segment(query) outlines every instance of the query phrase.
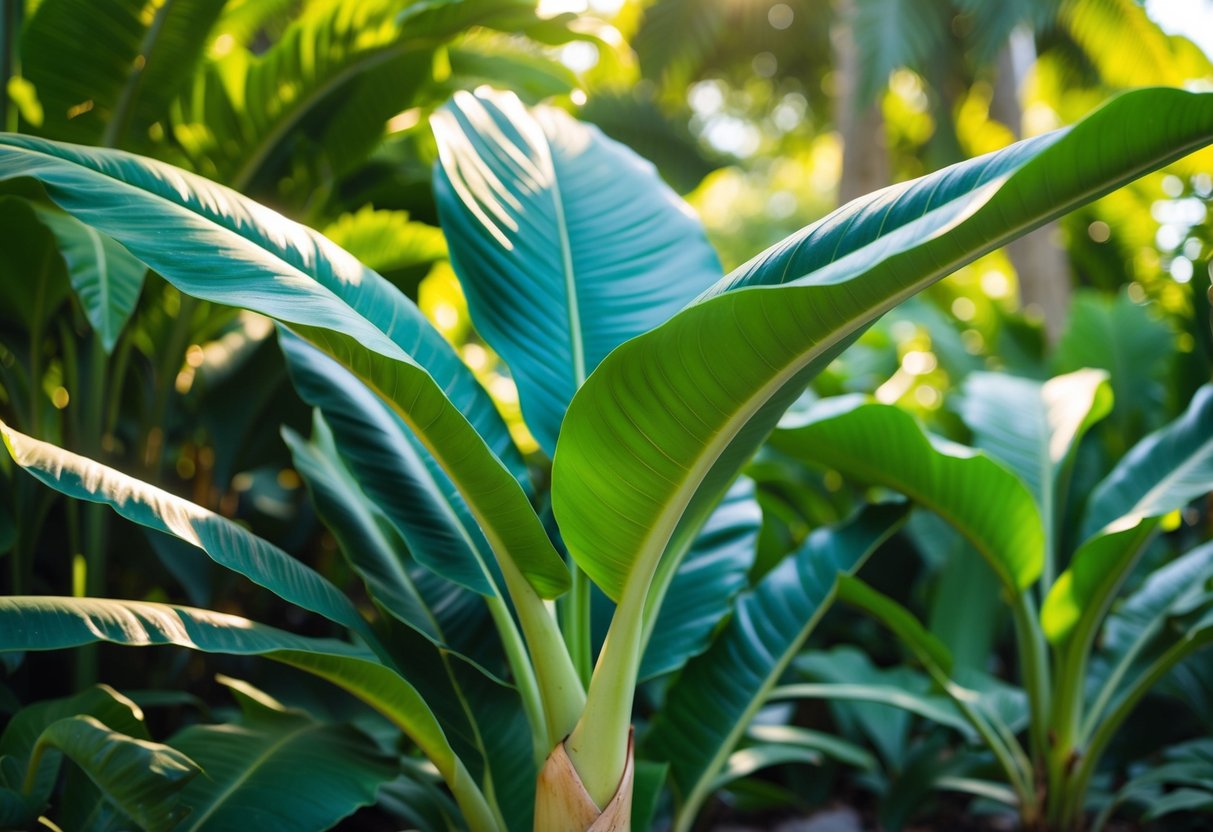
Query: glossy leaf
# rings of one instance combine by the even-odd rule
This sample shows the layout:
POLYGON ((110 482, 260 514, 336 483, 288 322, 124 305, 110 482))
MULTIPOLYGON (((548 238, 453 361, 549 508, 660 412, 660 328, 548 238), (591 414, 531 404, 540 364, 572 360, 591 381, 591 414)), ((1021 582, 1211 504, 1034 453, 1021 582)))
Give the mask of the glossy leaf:
POLYGON ((49 487, 75 498, 108 505, 125 518, 184 541, 201 550, 214 561, 245 576, 288 601, 344 625, 374 644, 376 639, 367 624, 348 599, 325 578, 280 549, 233 522, 185 500, 88 459, 16 432, 0 421, 0 432, 14 461, 49 487))
POLYGON ((238 722, 192 726, 175 735, 168 743, 202 766, 206 776, 194 779, 181 794, 181 803, 191 811, 176 832, 218 832, 260 823, 288 832, 330 828, 360 806, 373 804, 378 788, 397 774, 398 766, 363 735, 350 727, 315 721, 305 714, 260 702, 244 702, 244 716, 238 722))
POLYGON ((1177 508, 1213 489, 1213 385, 1205 385, 1198 390, 1183 415, 1166 427, 1146 437, 1123 457, 1112 472, 1097 486, 1090 499, 1082 525, 1082 539, 1086 540, 1121 519, 1159 516, 1177 508))
POLYGON ((294 386, 306 403, 319 409, 334 434, 335 445, 357 483, 401 536, 416 559, 437 574, 483 595, 499 594, 491 548, 460 494, 404 423, 361 382, 331 358, 286 332, 279 339, 294 386))
POLYGON ((20 136, 0 137, 0 178, 29 175, 41 180, 54 200, 76 217, 110 235, 181 290, 206 300, 249 308, 283 321, 334 357, 375 390, 406 421, 463 492, 477 520, 496 543, 498 557, 512 557, 537 591, 546 596, 558 595, 568 584, 568 569, 553 548, 514 475, 525 477, 525 468, 494 405, 446 341, 398 291, 321 236, 222 187, 166 165, 117 152, 73 147, 20 136))
POLYGON ((524 417, 543 449, 551 456, 565 411, 577 388, 609 352, 624 341, 657 326, 721 277, 721 268, 703 230, 686 205, 660 180, 652 165, 591 127, 550 106, 528 111, 515 95, 483 89, 460 94, 431 120, 442 160, 434 178, 442 225, 451 245, 451 261, 462 282, 476 329, 506 361, 517 384, 524 417))
POLYGON ((175 828, 185 813, 179 802, 180 793, 189 781, 201 773, 197 764, 184 754, 166 745, 130 737, 113 730, 92 716, 72 716, 54 722, 45 729, 34 746, 34 760, 39 762, 46 749, 54 748, 81 768, 106 798, 141 828, 150 832, 166 832, 175 828))
MULTIPOLYGON (((616 600, 634 576, 636 594, 643 591, 681 523, 689 535, 806 383, 865 327, 902 300, 960 266, 1039 225, 1213 140, 1213 105, 1207 97, 1170 90, 1147 90, 1123 95, 1069 130, 1048 134, 858 200, 755 258, 662 326, 615 349, 577 394, 563 424, 553 472, 553 506, 565 540, 577 564, 616 600)), ((1033 574, 1029 557, 1021 552, 1016 579, 1033 574)))
POLYGON ((753 591, 742 595, 728 624, 706 652, 689 662, 672 686, 643 746, 644 754, 671 762, 671 777, 683 804, 680 812, 694 814, 710 790, 712 781, 783 671, 832 600, 839 572, 854 572, 903 522, 906 508, 900 505, 869 506, 843 527, 817 529, 799 550, 770 573, 753 591))
POLYGON ((49 228, 58 240, 60 253, 64 259, 72 286, 93 328, 107 352, 112 352, 118 337, 133 312, 141 291, 147 269, 143 264, 112 239, 65 214, 39 210, 39 220, 49 228))
POLYGON ((1015 476, 980 452, 954 443, 947 443, 928 436, 909 414, 891 405, 865 404, 846 410, 852 402, 826 400, 803 416, 803 423, 791 422, 774 436, 774 445, 798 458, 831 468, 864 484, 893 488, 948 521, 975 546, 1005 584, 1018 590, 1029 586, 1041 572, 1044 537, 1040 517, 1030 493, 1015 476))

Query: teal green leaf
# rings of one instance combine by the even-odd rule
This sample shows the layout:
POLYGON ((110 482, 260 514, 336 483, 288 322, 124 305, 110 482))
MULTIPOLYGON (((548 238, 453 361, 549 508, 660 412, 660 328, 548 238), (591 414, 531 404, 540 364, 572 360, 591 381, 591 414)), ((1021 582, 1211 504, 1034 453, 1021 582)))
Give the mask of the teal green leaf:
POLYGON ((105 504, 125 518, 190 543, 217 563, 245 576, 288 601, 344 625, 374 644, 375 636, 351 602, 323 576, 237 524, 185 500, 88 459, 16 432, 0 421, 0 432, 14 461, 46 485, 76 499, 105 504))
POLYGON ((208 33, 225 0, 168 0, 154 6, 135 0, 99 3, 88 0, 42 0, 22 32, 21 70, 35 87, 44 112, 41 132, 51 138, 115 146, 129 139, 138 144, 147 144, 147 129, 155 122, 167 122, 170 100, 184 87, 202 54, 208 33))
POLYGON ((201 766, 206 774, 191 781, 181 793, 181 803, 191 811, 176 832, 216 832, 267 825, 283 832, 328 829, 361 806, 373 804, 379 786, 396 776, 399 766, 379 750, 368 738, 350 727, 316 721, 302 713, 245 700, 243 718, 234 723, 191 726, 172 737, 168 743, 201 766))
POLYGON ((434 185, 442 224, 451 246, 451 261, 463 285, 476 329, 506 361, 516 382, 526 423, 544 450, 551 456, 567 405, 590 372, 619 344, 660 324, 721 277, 721 268, 701 226, 687 207, 660 179, 652 165, 591 127, 550 106, 528 111, 514 94, 481 89, 474 94, 460 93, 430 120, 441 152, 434 185))
POLYGON ((333 533, 351 566, 363 579, 371 596, 392 616, 428 635, 437 637, 437 628, 424 604, 388 531, 381 524, 382 520, 336 452, 331 431, 321 415, 316 413, 310 443, 288 428, 283 428, 283 436, 291 452, 293 466, 307 486, 320 518, 333 533))
POLYGON ((1213 385, 1205 385, 1197 391, 1184 414, 1169 425, 1145 438, 1134 447, 1096 488, 1089 501, 1083 521, 1081 538, 1085 540, 1114 523, 1134 518, 1158 516, 1179 508, 1213 489, 1213 385))
POLYGON ((457 489, 400 418, 384 405, 365 385, 330 358, 289 333, 282 333, 279 340, 294 387, 307 404, 319 409, 334 434, 334 444, 359 486, 398 532, 415 558, 433 572, 483 595, 498 595, 492 549, 457 489))
POLYGON ((825 400, 773 437, 775 446, 795 457, 831 468, 864 484, 890 487, 944 518, 973 544, 1006 585, 1017 590, 1029 586, 1041 572, 1044 537, 1040 516, 1029 491, 1013 474, 981 453, 960 445, 931 439, 909 414, 891 405, 863 404, 845 411, 848 401, 825 400))
MULTIPOLYGON (((1213 140, 1213 97, 1158 89, 1124 94, 1068 130, 1050 133, 855 201, 755 258, 663 325, 616 348, 576 394, 563 423, 553 471, 553 507, 565 541, 577 564, 616 601, 634 577, 633 593, 642 597, 662 556, 677 534, 690 534, 805 385, 869 324, 901 301, 973 259, 1070 210, 1213 140)), ((1031 556, 1019 552, 1018 579, 1032 574, 1031 556)))
POLYGON ((1153 572, 1137 590, 1112 610, 1104 623, 1098 652, 1093 656, 1088 688, 1095 691, 1095 701, 1090 705, 1083 732, 1088 734, 1103 714, 1104 709, 1126 682, 1132 679, 1132 670, 1161 636, 1169 619, 1197 607, 1213 598, 1207 585, 1213 577, 1213 541, 1199 547, 1153 572))
POLYGON ((375 708, 409 736, 435 765, 456 796, 466 817, 479 829, 493 828, 491 821, 485 824, 488 810, 462 761, 456 756, 431 709, 415 688, 392 670, 378 663, 371 654, 339 641, 302 637, 228 614, 171 605, 106 599, 6 596, 0 600, 0 651, 63 649, 101 642, 130 646, 170 645, 211 653, 251 656, 263 656, 301 669, 332 682, 375 708))
POLYGON ((54 748, 81 768, 106 798, 141 828, 149 832, 167 832, 175 828, 187 811, 178 804, 181 790, 200 773, 199 767, 183 753, 163 744, 130 737, 113 730, 92 716, 72 716, 54 722, 45 729, 35 744, 31 765, 36 767, 47 749, 54 748))
POLYGON ((60 253, 66 264, 70 282, 93 328, 107 353, 112 351, 119 335, 133 312, 141 291, 147 269, 143 264, 112 239, 66 214, 39 209, 39 220, 49 228, 58 240, 60 253))
POLYGON ((672 780, 681 800, 681 812, 693 815, 710 792, 712 781, 793 656, 832 601, 839 572, 852 572, 900 526, 907 512, 903 505, 869 506, 842 527, 816 529, 800 549, 767 575, 752 592, 742 595, 728 624, 706 652, 690 661, 674 683, 643 744, 642 754, 670 762, 672 780))
POLYGON ((111 236, 182 291, 218 303, 241 306, 281 320, 330 354, 389 402, 448 473, 468 502, 499 557, 511 557, 540 594, 550 597, 563 592, 569 581, 566 565, 556 552, 514 476, 525 478, 525 466, 490 398, 453 350, 413 305, 388 283, 321 236, 225 188, 166 165, 117 152, 60 145, 22 136, 0 137, 0 179, 28 175, 41 180, 52 197, 76 217, 111 236))

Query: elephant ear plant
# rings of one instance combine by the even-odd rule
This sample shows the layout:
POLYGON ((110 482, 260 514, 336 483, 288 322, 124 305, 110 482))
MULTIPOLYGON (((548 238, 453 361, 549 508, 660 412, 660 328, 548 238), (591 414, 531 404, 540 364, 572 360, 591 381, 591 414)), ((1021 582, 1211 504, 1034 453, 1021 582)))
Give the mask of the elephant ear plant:
MULTIPOLYGON (((322 516, 332 525, 378 610, 372 621, 323 577, 240 526, 123 474, 5 428, 5 442, 18 465, 67 495, 108 504, 125 517, 181 539, 284 599, 349 630, 351 641, 308 639, 232 616, 179 606, 81 598, 0 598, 0 650, 46 650, 103 641, 134 645, 169 644, 210 652, 264 656, 324 677, 378 708, 433 763, 472 830, 626 828, 634 785, 653 776, 633 762, 632 704, 643 661, 656 650, 667 672, 706 648, 713 621, 688 639, 686 626, 658 626, 664 601, 700 587, 680 578, 680 560, 712 555, 699 530, 745 520, 746 484, 737 474, 811 378, 884 312, 958 267, 1051 219, 1213 141, 1213 96, 1157 88, 1123 95, 1071 129, 1048 134, 855 201, 722 277, 697 223, 644 162, 554 108, 527 110, 512 95, 485 90, 459 96, 433 121, 441 158, 436 187, 445 232, 478 330, 511 366, 528 425, 553 460, 550 495, 537 491, 491 400, 453 350, 404 295, 321 236, 214 183, 138 156, 12 135, 0 138, 0 178, 35 177, 61 209, 113 239, 187 295, 256 311, 277 320, 296 386, 318 412, 313 439, 287 434, 322 516), (616 604, 606 641, 594 660, 588 625, 591 580, 616 604), (686 639, 675 652, 665 634, 686 639)), ((900 511, 878 511, 817 539, 801 563, 817 583, 800 630, 833 595, 836 569, 851 568, 898 525, 900 511)), ((677 749, 679 731, 723 730, 718 745, 737 740, 729 728, 670 713, 668 705, 665 749, 677 749)), ((1017 587, 1034 577, 1027 562, 1007 567, 1017 587)), ((706 760, 666 760, 699 768, 720 765, 716 751, 706 760)), ((1026 665, 1024 675, 1037 685, 1041 669, 1026 665)), ((747 594, 738 603, 738 616, 754 605, 747 594)))
POLYGON ((1141 699, 1178 664, 1213 641, 1213 543, 1207 543, 1159 568, 1113 610, 1118 593, 1165 518, 1213 490, 1213 384, 1200 388, 1184 414, 1131 449, 1084 500, 1070 489, 1070 474, 1078 444, 1089 427, 1111 411, 1112 395, 1105 372, 1087 368, 1043 382, 992 373, 974 373, 966 383, 961 411, 981 451, 927 435, 909 414, 894 407, 846 397, 821 402, 793 424, 785 421, 772 440, 775 446, 802 459, 825 465, 863 484, 893 488, 946 521, 970 541, 996 575, 1013 616, 1027 702, 1027 751, 1015 735, 1022 708, 1000 709, 988 680, 974 672, 954 672, 950 651, 903 607, 850 575, 840 579, 839 598, 872 614, 904 642, 956 707, 942 716, 963 718, 962 726, 992 752, 1011 791, 1003 798, 1018 809, 1026 829, 1081 829, 1088 790, 1109 742, 1141 699), (1078 534, 1066 534, 1067 503, 1081 506, 1078 534))

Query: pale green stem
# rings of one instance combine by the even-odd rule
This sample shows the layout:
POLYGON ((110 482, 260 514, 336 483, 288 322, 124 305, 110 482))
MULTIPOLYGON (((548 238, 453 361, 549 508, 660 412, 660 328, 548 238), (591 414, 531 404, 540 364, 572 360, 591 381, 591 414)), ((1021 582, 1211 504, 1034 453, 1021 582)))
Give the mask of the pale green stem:
POLYGON ((648 587, 648 581, 631 580, 627 583, 614 616, 592 677, 584 712, 566 743, 566 750, 588 793, 600 808, 605 806, 615 793, 625 770, 635 682, 639 668, 644 622, 644 610, 648 587))
POLYGON ((534 670, 524 644, 509 610, 501 597, 494 595, 486 597, 486 604, 498 630, 512 675, 531 729, 534 756, 537 764, 541 764, 554 745, 549 736, 540 695, 534 670))
POLYGON ((575 669, 583 685, 589 685, 592 668, 591 643, 591 601, 592 597, 590 579, 586 573, 573 563, 571 572, 572 582, 562 619, 564 638, 575 669))

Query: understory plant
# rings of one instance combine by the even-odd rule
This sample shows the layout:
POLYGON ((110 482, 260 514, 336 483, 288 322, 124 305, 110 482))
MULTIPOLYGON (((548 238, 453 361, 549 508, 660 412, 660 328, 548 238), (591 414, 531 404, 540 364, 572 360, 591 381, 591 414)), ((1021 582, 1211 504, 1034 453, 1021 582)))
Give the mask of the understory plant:
POLYGON ((1088 428, 1110 413, 1113 397, 1104 371, 1082 370, 1042 382, 1003 374, 975 373, 966 382, 960 413, 974 434, 976 449, 930 435, 903 410, 856 397, 826 399, 781 426, 772 444, 800 459, 824 465, 863 485, 888 487, 941 518, 967 539, 993 571, 1013 622, 1021 669, 1022 699, 973 667, 956 668, 948 648, 900 604, 851 576, 841 578, 838 597, 874 616, 898 636, 955 707, 941 710, 924 707, 921 698, 906 694, 901 704, 952 726, 961 716, 963 729, 991 752, 1010 792, 988 791, 1017 808, 1025 828, 1074 829, 1082 827, 1089 789, 1108 745, 1142 698, 1180 663, 1213 642, 1213 544, 1205 543, 1159 566, 1117 605, 1118 593, 1171 514, 1173 527, 1183 510, 1213 489, 1213 386, 1200 387, 1185 413, 1132 448, 1087 496, 1070 488, 1076 450, 1088 428), (1027 731, 1026 748, 1017 736, 1027 731))
MULTIPOLYGON (((17 135, 0 136, 0 178, 33 177, 57 207, 112 240, 187 295, 256 312, 275 320, 296 388, 316 412, 312 437, 286 434, 300 471, 367 593, 360 606, 318 573, 240 525, 108 467, 2 426, 12 460, 44 483, 72 497, 107 504, 124 517, 180 539, 285 600, 346 630, 349 640, 308 638, 216 611, 137 601, 26 596, 0 598, 0 650, 51 650, 99 642, 263 656, 331 681, 379 711, 438 772, 469 829, 626 829, 635 811, 641 826, 668 772, 680 828, 689 827, 751 717, 835 592, 861 602, 871 597, 837 574, 854 570, 905 518, 901 505, 873 504, 836 528, 822 528, 753 591, 739 595, 746 568, 720 569, 731 529, 754 521, 741 470, 810 380, 885 311, 964 264, 1089 200, 1213 141, 1213 95, 1147 89, 1117 98, 1080 123, 854 201, 724 276, 696 220, 644 161, 556 108, 527 109, 511 93, 461 93, 432 120, 440 154, 435 186, 444 231, 478 331, 510 366, 527 426, 552 462, 549 488, 530 472, 494 404, 456 352, 402 293, 322 236, 206 179, 139 156, 17 135), (638 681, 677 672, 647 738, 632 736, 633 702, 638 681), (594 587, 615 605, 597 656, 591 624, 594 587)), ((1045 613, 1055 640, 1086 638, 1085 617, 1067 624, 1065 612, 1091 592, 1078 554, 1045 613)), ((996 565, 1019 590, 1036 578, 1029 544, 1020 542, 996 565)), ((1032 691, 1044 686, 1043 645, 1025 649, 1021 673, 1032 691)), ((149 795, 180 790, 165 765, 145 771, 149 795)), ((1054 758, 1036 720, 1033 753, 1054 758)), ((986 494, 987 512, 1001 512, 999 494, 986 494)), ((29 806, 25 790, 2 804, 29 806)))

